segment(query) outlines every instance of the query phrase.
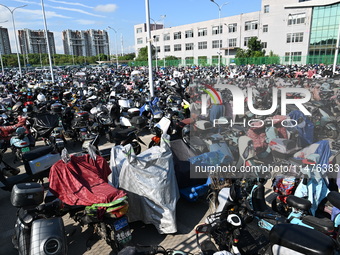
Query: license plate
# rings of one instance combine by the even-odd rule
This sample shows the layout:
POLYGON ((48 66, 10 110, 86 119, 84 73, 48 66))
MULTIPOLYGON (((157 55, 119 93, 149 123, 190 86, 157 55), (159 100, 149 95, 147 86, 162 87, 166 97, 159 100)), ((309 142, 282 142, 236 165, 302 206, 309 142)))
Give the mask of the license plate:
POLYGON ((26 153, 24 152, 29 152, 30 151, 30 147, 23 147, 25 148, 21 148, 21 152, 26 153))
POLYGON ((128 226, 128 222, 127 217, 124 217, 114 222, 114 224, 113 224, 116 231, 117 231, 127 226, 128 226))

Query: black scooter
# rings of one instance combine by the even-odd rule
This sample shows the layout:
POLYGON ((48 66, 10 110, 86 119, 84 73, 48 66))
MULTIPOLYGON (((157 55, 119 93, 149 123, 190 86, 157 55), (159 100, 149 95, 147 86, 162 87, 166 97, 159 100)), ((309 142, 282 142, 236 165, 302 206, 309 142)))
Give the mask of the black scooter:
POLYGON ((0 162, 2 166, 0 169, 0 188, 4 190, 11 191, 14 185, 16 184, 28 182, 34 182, 39 181, 43 182, 43 179, 49 176, 49 172, 52 165, 60 159, 60 154, 56 153, 53 147, 47 146, 37 148, 29 152, 24 153, 22 156, 22 160, 24 164, 25 172, 21 174, 18 169, 12 167, 6 163, 4 161, 0 155, 0 162))
POLYGON ((42 185, 37 183, 21 183, 14 186, 11 195, 11 202, 13 206, 18 207, 16 224, 15 225, 15 232, 11 239, 14 246, 18 251, 20 255, 38 254, 45 255, 53 254, 56 255, 63 255, 67 254, 67 242, 62 218, 55 214, 60 211, 59 208, 61 204, 59 200, 55 200, 52 202, 41 204, 44 199, 44 189, 42 185))

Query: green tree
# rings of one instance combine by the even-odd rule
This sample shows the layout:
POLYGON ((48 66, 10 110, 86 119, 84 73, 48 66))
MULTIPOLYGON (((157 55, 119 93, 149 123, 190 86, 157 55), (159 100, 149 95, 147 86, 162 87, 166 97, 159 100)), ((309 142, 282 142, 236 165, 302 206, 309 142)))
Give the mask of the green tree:
POLYGON ((130 54, 126 54, 122 56, 120 56, 119 55, 118 60, 133 60, 135 57, 136 56, 135 53, 128 53, 130 54))
MULTIPOLYGON (((137 56, 136 61, 147 61, 148 59, 148 48, 147 46, 142 48, 141 48, 138 53, 138 58, 137 56)), ((155 51, 152 47, 152 55, 154 55, 155 51)))

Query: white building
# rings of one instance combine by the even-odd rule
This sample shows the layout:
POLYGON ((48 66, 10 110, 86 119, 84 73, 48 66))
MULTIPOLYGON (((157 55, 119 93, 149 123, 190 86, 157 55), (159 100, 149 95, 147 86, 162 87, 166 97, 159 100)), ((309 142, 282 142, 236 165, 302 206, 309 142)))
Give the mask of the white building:
MULTIPOLYGON (((311 60, 310 56, 315 56, 334 55, 335 45, 340 19, 340 1, 330 0, 287 0, 283 1, 273 0, 262 0, 261 10, 256 12, 239 14, 240 15, 205 21, 168 28, 164 28, 160 23, 155 29, 151 29, 151 33, 153 41, 153 46, 157 48, 158 54, 158 59, 162 59, 167 56, 174 56, 180 58, 183 64, 191 64, 193 57, 196 64, 199 63, 198 59, 206 59, 208 64, 217 63, 219 53, 222 57, 222 63, 228 63, 232 62, 238 48, 247 49, 248 40, 252 37, 257 37, 262 43, 267 56, 270 52, 281 57, 281 62, 288 63, 292 61, 301 63, 315 60, 311 60), (321 40, 325 41, 328 46, 326 50, 322 53, 319 49, 316 51, 312 49, 322 44, 321 40), (320 22, 321 17, 325 19, 330 19, 326 28, 317 27, 320 22), (314 47, 311 38, 311 31, 314 31, 315 37, 318 33, 319 42, 314 42, 314 47), (331 32, 321 37, 319 32, 326 29, 331 32), (318 13, 318 17, 312 15, 313 12, 318 13)), ((147 45, 147 33, 145 24, 134 25, 135 44, 136 56, 138 54, 139 49, 147 45)))

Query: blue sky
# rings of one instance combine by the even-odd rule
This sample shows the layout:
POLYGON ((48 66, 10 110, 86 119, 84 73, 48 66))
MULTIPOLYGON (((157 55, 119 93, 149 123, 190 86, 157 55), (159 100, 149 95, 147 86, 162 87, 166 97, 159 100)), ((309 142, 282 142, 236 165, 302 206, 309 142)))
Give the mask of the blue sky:
MULTIPOLYGON (((119 53, 122 53, 121 41, 123 41, 123 53, 134 52, 134 36, 133 25, 145 22, 146 17, 144 0, 99 0, 95 1, 85 0, 44 0, 48 29, 54 33, 57 53, 64 53, 62 43, 61 31, 67 29, 79 30, 94 29, 105 29, 109 26, 117 30, 117 34, 119 41, 119 53)), ((162 22, 162 15, 166 16, 164 20, 166 27, 170 27, 180 25, 214 19, 218 19, 218 7, 209 0, 173 0, 171 1, 149 0, 150 12, 150 17, 157 22, 162 22)), ((28 5, 23 8, 18 8, 14 12, 16 30, 25 28, 32 29, 44 29, 41 7, 41 0, 0 0, 0 4, 6 5, 11 9, 19 6, 28 5)), ((236 15, 261 10, 261 0, 231 0, 222 8, 221 17, 236 15)), ((8 20, 8 22, 0 23, 0 26, 8 27, 11 40, 12 52, 16 52, 10 11, 0 5, 0 22, 8 20)), ((110 44, 111 52, 115 54, 115 35, 113 31, 108 29, 111 40, 110 44)), ((220 5, 227 2, 224 0, 214 0, 220 5)))

